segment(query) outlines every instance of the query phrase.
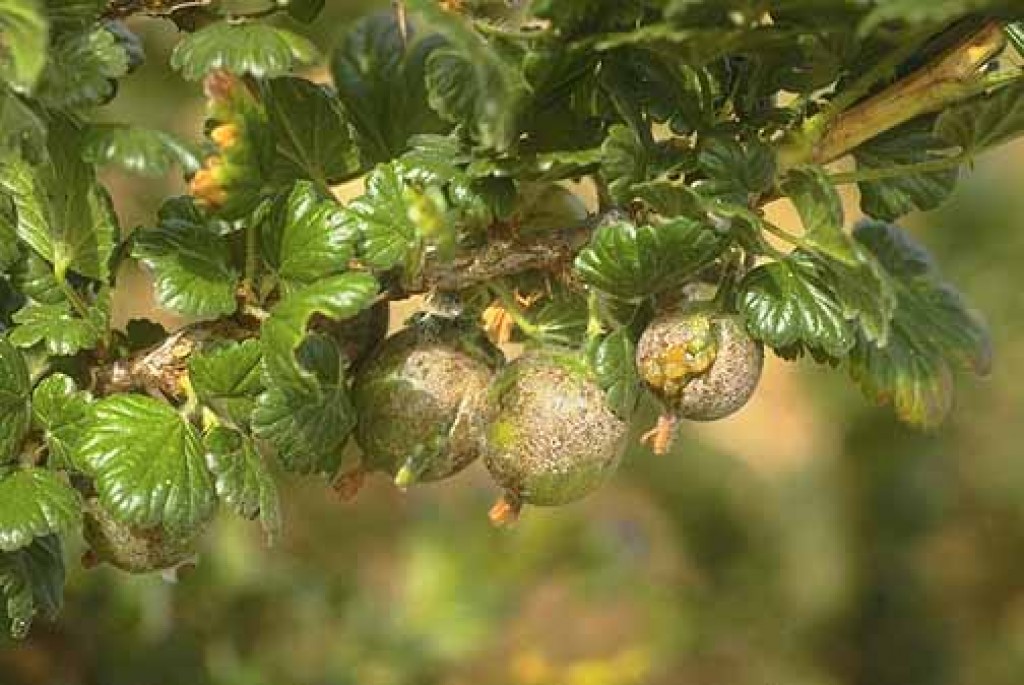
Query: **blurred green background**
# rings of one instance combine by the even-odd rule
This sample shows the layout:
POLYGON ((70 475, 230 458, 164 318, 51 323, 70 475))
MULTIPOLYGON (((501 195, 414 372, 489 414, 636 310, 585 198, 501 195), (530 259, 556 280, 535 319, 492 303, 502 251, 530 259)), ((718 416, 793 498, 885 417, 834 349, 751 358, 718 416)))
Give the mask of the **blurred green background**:
MULTIPOLYGON (((0 636, 0 685, 1013 685, 1024 683, 1024 293, 1019 270, 1024 258, 1024 146, 985 158, 946 208, 908 222, 947 272, 991 322, 997 352, 995 372, 990 379, 958 378, 957 408, 943 429, 929 435, 902 428, 886 410, 868 406, 840 371, 770 360, 758 397, 737 417, 709 426, 685 426, 672 454, 660 458, 635 449, 610 485, 580 504, 555 510, 531 509, 513 530, 495 531, 485 515, 495 494, 480 466, 441 486, 425 487, 404 496, 382 481, 373 481, 355 502, 342 502, 319 481, 284 480, 285 539, 267 550, 257 526, 223 515, 206 538, 199 568, 177 584, 102 569, 85 573, 75 561, 80 548, 70 548, 66 610, 56 623, 38 622, 27 642, 14 644, 0 636)), ((124 83, 121 96, 103 116, 161 126, 195 138, 202 128, 199 87, 182 83, 165 66, 177 34, 168 22, 137 20, 149 52, 148 64, 124 83)), ((183 187, 111 176, 126 227, 148 222, 159 200, 183 187)), ((311 29, 317 42, 328 51, 354 17, 376 2, 337 0, 311 29)), ((150 308, 137 279, 127 273, 118 304, 122 319, 150 308)))

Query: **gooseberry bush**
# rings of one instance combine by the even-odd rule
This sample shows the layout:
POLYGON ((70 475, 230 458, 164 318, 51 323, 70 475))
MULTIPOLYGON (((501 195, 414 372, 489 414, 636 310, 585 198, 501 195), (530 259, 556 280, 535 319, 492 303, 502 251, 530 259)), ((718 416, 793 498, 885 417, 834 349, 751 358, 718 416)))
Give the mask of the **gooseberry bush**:
POLYGON ((61 605, 65 540, 81 532, 88 546, 84 565, 105 562, 134 573, 171 569, 191 561, 196 540, 220 507, 261 524, 270 542, 281 533, 276 482, 286 472, 318 477, 350 497, 369 471, 385 472, 402 489, 451 477, 475 462, 484 464, 501 496, 490 515, 496 523, 513 521, 523 505, 561 505, 594 491, 615 470, 629 434, 665 453, 681 420, 718 420, 740 409, 756 391, 765 348, 790 361, 801 357, 845 371, 866 396, 922 429, 938 426, 950 409, 957 371, 987 372, 992 354, 984 325, 917 242, 894 221, 944 202, 976 157, 1024 132, 1021 6, 1014 0, 407 0, 341 29, 334 53, 323 57, 300 29, 317 18, 325 0, 5 0, 0 3, 0 577, 12 634, 23 637, 35 615, 53 616, 61 605), (206 95, 206 122, 192 140, 98 116, 144 57, 145 47, 124 21, 174 21, 181 33, 170 66, 206 95), (111 165, 149 177, 182 172, 190 194, 167 199, 148 225, 125 231, 97 171, 111 165), (118 272, 132 260, 149 270, 158 304, 194 322, 174 332, 146 319, 111 325, 118 272), (386 339, 390 303, 416 297, 423 303, 403 330, 386 339), (848 226, 837 187, 856 184, 864 220, 848 226), (778 227, 763 210, 776 200, 793 203, 800 225, 778 227), (628 430, 645 396, 662 408, 658 425, 628 430), (336 186, 362 181, 355 200, 336 200, 336 186), (323 62, 330 81, 298 75, 323 62), (526 344, 522 356, 505 358, 508 341, 526 344))

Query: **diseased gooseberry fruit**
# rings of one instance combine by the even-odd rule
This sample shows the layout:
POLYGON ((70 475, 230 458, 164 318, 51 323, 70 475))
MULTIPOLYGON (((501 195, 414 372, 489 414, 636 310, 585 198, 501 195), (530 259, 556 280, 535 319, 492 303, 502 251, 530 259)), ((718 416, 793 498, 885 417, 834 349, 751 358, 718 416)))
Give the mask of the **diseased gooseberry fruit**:
POLYGON ((363 470, 387 472, 393 476, 397 485, 404 488, 414 483, 440 480, 459 472, 477 458, 479 454, 487 390, 495 369, 501 363, 501 353, 487 342, 479 332, 466 330, 456 322, 441 322, 432 318, 431 323, 411 326, 388 338, 358 373, 354 385, 354 401, 358 416, 356 439, 363 453, 363 470))
POLYGON ((604 392, 596 382, 582 355, 548 349, 532 351, 508 365, 496 378, 490 391, 484 457, 485 465, 496 483, 505 490, 504 498, 491 511, 491 519, 498 524, 513 521, 523 503, 545 506, 562 505, 581 498, 598 488, 617 467, 624 445, 628 425, 617 417, 607 405, 604 392))
POLYGON ((138 528, 116 520, 93 498, 88 501, 84 514, 83 529, 85 539, 89 546, 87 565, 106 563, 126 572, 139 574, 175 568, 190 561, 195 553, 195 544, 202 531, 186 536, 173 535, 161 527, 146 529, 138 528))
POLYGON ((637 346, 636 360, 640 375, 654 393, 662 399, 671 413, 679 417, 700 421, 710 421, 723 418, 741 409, 751 397, 759 381, 763 364, 763 346, 748 335, 740 318, 732 315, 697 310, 669 312, 658 317, 646 328, 637 346))

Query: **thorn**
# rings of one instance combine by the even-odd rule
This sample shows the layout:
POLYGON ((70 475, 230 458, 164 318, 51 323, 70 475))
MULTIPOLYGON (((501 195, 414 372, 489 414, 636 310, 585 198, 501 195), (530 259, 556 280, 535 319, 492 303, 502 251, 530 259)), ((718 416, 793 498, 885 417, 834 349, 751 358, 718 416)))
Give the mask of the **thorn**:
POLYGON ((640 438, 640 442, 644 444, 649 444, 653 453, 659 456, 667 454, 671 447, 674 440, 677 423, 677 419, 673 416, 668 414, 662 414, 658 419, 655 427, 643 434, 640 438))
POLYGON ((488 516, 493 526, 498 527, 509 527, 517 522, 520 514, 522 505, 518 498, 508 493, 498 499, 488 512, 488 516))
POLYGON ((366 472, 360 468, 341 475, 334 481, 332 488, 342 501, 352 501, 365 484, 366 472))

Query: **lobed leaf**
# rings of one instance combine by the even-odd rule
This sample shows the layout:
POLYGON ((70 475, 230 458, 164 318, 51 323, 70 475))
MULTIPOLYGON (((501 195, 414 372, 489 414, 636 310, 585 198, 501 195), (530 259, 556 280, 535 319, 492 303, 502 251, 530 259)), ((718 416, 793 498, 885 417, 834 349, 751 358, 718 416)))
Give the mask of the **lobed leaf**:
POLYGON ((313 62, 318 56, 316 47, 305 38, 287 30, 262 23, 250 22, 239 23, 219 22, 210 25, 190 34, 175 47, 170 59, 171 67, 180 72, 185 79, 192 81, 198 80, 215 71, 223 70, 239 76, 251 75, 256 78, 269 78, 286 74, 297 66, 313 62))
POLYGON ((0 336, 0 466, 16 460, 22 441, 29 429, 31 417, 30 400, 32 390, 28 369, 23 355, 6 337, 0 336))
POLYGON ((9 0, 0 7, 0 34, 5 51, 0 61, 0 77, 18 92, 28 93, 33 90, 46 64, 49 38, 48 22, 38 0, 9 0))
POLYGON ((133 394, 121 394, 101 399, 93 405, 92 416, 78 447, 75 460, 82 464, 93 479, 102 505, 115 518, 125 523, 142 528, 163 527, 175 533, 189 533, 196 530, 213 515, 216 503, 213 481, 206 467, 201 439, 192 425, 169 405, 149 397, 133 394))
POLYGON ((317 387, 316 379, 309 370, 303 368, 296 357, 296 351, 305 338, 307 324, 315 313, 334 320, 348 319, 371 305, 376 297, 379 285, 371 274, 359 272, 350 272, 323 279, 292 293, 277 304, 263 325, 261 339, 266 373, 269 379, 268 386, 307 395, 317 387))
MULTIPOLYGON (((861 208, 867 215, 881 220, 892 221, 912 212, 933 209, 947 199, 955 187, 959 174, 958 168, 922 173, 913 172, 875 181, 862 181, 858 184, 861 194, 861 208)), ((935 135, 918 124, 901 127, 877 137, 858 147, 854 152, 858 171, 867 171, 921 163, 941 159, 949 147, 935 135)))
POLYGON ((12 316, 15 326, 9 334, 10 342, 19 347, 26 348, 42 343, 49 354, 60 356, 71 356, 82 350, 93 349, 100 343, 108 326, 109 312, 104 304, 89 307, 86 319, 80 316, 66 299, 53 304, 31 302, 12 316))
POLYGON ((75 462, 75 455, 78 443, 90 419, 92 396, 87 392, 78 390, 74 380, 61 373, 55 373, 48 376, 37 385, 32 396, 32 413, 34 426, 42 432, 49 454, 48 467, 61 469, 80 468, 75 462))
POLYGON ((585 282, 601 291, 623 300, 638 301, 652 295, 679 287, 689 278, 720 255, 726 244, 722 236, 698 222, 683 216, 659 225, 637 226, 627 221, 618 221, 600 226, 594 233, 588 246, 581 251, 575 260, 575 267, 585 282))
POLYGON ((305 181, 298 181, 287 196, 281 198, 262 226, 261 252, 267 264, 287 290, 292 290, 348 270, 350 261, 354 255, 358 231, 339 204, 332 199, 326 199, 314 185, 305 181))
POLYGON ((97 280, 106 280, 117 224, 106 195, 96 184, 91 171, 78 156, 78 141, 67 138, 67 132, 51 127, 50 134, 51 162, 40 167, 33 167, 21 159, 9 158, 0 161, 0 189, 9 194, 17 211, 16 231, 19 238, 52 265, 59 280, 69 270, 97 280))
POLYGON ((597 345, 592 354, 591 365, 597 377, 598 382, 606 392, 606 400, 615 413, 627 420, 631 417, 638 404, 643 386, 636 365, 636 345, 627 328, 620 328, 607 336, 597 345))
POLYGON ((124 46, 113 33, 103 26, 98 26, 89 31, 68 33, 59 36, 49 54, 49 60, 38 88, 37 96, 42 103, 52 108, 80 108, 104 103, 114 96, 116 84, 114 80, 128 73, 130 66, 130 57, 124 46))
POLYGON ((186 172, 195 172, 202 164, 195 151, 174 136, 164 131, 125 124, 92 124, 86 132, 82 152, 85 162, 101 166, 111 164, 118 166, 126 171, 142 175, 155 177, 167 174, 174 165, 178 165, 186 172))
POLYGON ((269 181, 276 186, 287 186, 296 179, 309 179, 325 185, 338 183, 351 177, 360 167, 358 151, 352 142, 348 123, 338 97, 326 87, 298 77, 284 76, 260 83, 260 95, 266 114, 269 131, 274 143, 274 154, 269 171, 269 181))
POLYGON ((360 237, 360 256, 370 268, 386 270, 404 263, 411 252, 417 249, 420 241, 417 228, 409 214, 406 203, 405 183, 394 164, 378 166, 367 178, 365 194, 348 204, 344 210, 350 230, 356 231, 360 237))
POLYGON ((280 536, 281 526, 279 497, 275 481, 264 463, 251 438, 229 428, 215 426, 204 438, 206 461, 215 479, 217 496, 238 515, 249 520, 259 518, 268 541, 271 545, 280 536))
POLYGON ((31 467, 17 470, 0 477, 0 552, 12 552, 30 545, 36 538, 67 533, 81 524, 81 499, 77 491, 72 488, 56 473, 44 469, 31 467))
POLYGON ((304 374, 302 386, 288 381, 278 383, 268 365, 267 383, 268 388, 259 398, 253 414, 253 433, 273 446, 283 467, 291 471, 306 474, 320 473, 333 474, 339 466, 342 448, 356 423, 356 417, 343 372, 342 354, 334 341, 328 337, 314 334, 304 339, 296 354, 304 374))
POLYGON ((25 639, 34 617, 40 612, 48 618, 54 618, 62 606, 65 571, 61 541, 55 534, 34 539, 31 544, 14 552, 0 552, 0 591, 6 598, 6 614, 10 620, 9 633, 15 639, 25 639))
POLYGON ((262 351, 259 340, 252 339, 216 347, 208 351, 204 351, 194 356, 189 363, 189 380, 200 402, 237 427, 248 427, 256 398, 264 389, 262 381, 262 351))
POLYGON ((371 15, 358 21, 347 33, 332 57, 331 66, 334 82, 341 100, 357 133, 360 149, 366 162, 372 164, 390 161, 407 149, 409 139, 416 134, 442 133, 450 128, 428 105, 426 86, 426 63, 428 58, 444 41, 437 35, 420 38, 410 28, 404 40, 394 12, 371 15))
POLYGON ((794 253, 782 260, 758 266, 746 276, 740 286, 739 307, 752 337, 765 343, 787 358, 798 356, 806 350, 820 356, 831 358, 844 358, 855 343, 855 331, 848 321, 842 305, 832 291, 832 280, 815 259, 806 253, 794 253))
POLYGON ((935 134, 947 143, 960 147, 963 155, 973 156, 985 150, 1005 143, 1024 134, 1024 81, 1018 80, 989 95, 943 112, 935 121, 935 134))
POLYGON ((938 426, 949 412, 953 399, 953 373, 958 368, 986 374, 991 364, 991 343, 985 324, 967 306, 959 292, 942 280, 930 263, 922 259, 923 250, 894 225, 877 222, 866 222, 859 225, 854 235, 860 243, 872 251, 889 270, 897 300, 891 335, 886 345, 882 346, 859 336, 850 356, 850 375, 867 396, 882 404, 892 404, 900 419, 918 427, 931 428, 938 426))
POLYGON ((153 272, 156 298, 161 305, 173 311, 196 316, 212 317, 232 313, 237 309, 236 288, 239 274, 233 265, 227 241, 202 214, 190 197, 180 197, 166 201, 158 213, 158 225, 154 228, 135 231, 132 254, 153 272))

